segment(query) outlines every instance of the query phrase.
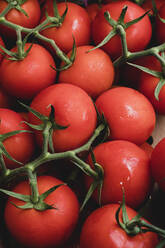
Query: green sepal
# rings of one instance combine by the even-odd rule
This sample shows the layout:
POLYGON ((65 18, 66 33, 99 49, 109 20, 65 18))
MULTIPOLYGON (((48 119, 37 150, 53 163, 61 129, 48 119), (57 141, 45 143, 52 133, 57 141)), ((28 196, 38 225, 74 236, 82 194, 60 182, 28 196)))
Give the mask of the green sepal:
POLYGON ((158 15, 158 16, 161 21, 161 22, 165 23, 165 19, 160 17, 160 15, 158 15))
POLYGON ((41 194, 39 198, 41 199, 39 200, 43 200, 41 201, 45 200, 45 198, 57 189, 62 186, 68 185, 65 183, 61 183, 63 184, 59 184, 52 187, 45 192, 41 194))
POLYGON ((56 130, 63 130, 69 127, 69 125, 65 126, 63 126, 55 122, 55 111, 54 106, 50 104, 48 107, 51 107, 51 111, 49 115, 48 119, 52 124, 52 128, 56 130))
POLYGON ((17 163, 21 165, 23 165, 23 163, 16 160, 7 152, 2 142, 0 142, 0 153, 1 153, 6 157, 12 161, 17 163))
POLYGON ((145 72, 155 77, 159 78, 163 77, 163 73, 161 72, 157 72, 159 71, 152 70, 146 67, 135 64, 128 62, 126 63, 134 67, 139 69, 144 72, 145 72))
POLYGON ((0 142, 1 142, 8 138, 21 133, 32 133, 32 131, 28 130, 14 130, 16 131, 7 132, 9 133, 0 134, 0 142))
POLYGON ((66 7, 64 12, 60 18, 60 22, 63 23, 63 21, 64 21, 68 11, 68 6, 66 2, 66 7))
POLYGON ((11 197, 13 197, 20 200, 25 202, 29 202, 30 200, 30 195, 25 195, 11 191, 3 189, 0 188, 0 192, 1 192, 11 197))
POLYGON ((158 9, 157 9, 155 0, 150 0, 152 1, 153 11, 153 15, 156 16, 158 12, 158 9))
POLYGON ((32 209, 33 208, 33 204, 30 202, 28 202, 23 205, 17 205, 11 201, 9 202, 17 208, 24 210, 28 209, 32 209))
POLYGON ((164 78, 160 78, 160 80, 157 85, 154 92, 154 95, 157 101, 158 100, 159 102, 159 95, 162 88, 165 84, 165 79, 164 78))
POLYGON ((122 9, 122 11, 119 17, 117 22, 118 22, 119 25, 120 23, 123 24, 124 24, 124 19, 128 8, 129 7, 125 5, 122 9))
POLYGON ((35 130, 41 131, 44 130, 44 124, 37 125, 29 123, 29 122, 24 121, 24 123, 25 123, 31 128, 35 130))
POLYGON ((105 11, 104 13, 104 17, 106 20, 110 25, 111 26, 114 28, 117 26, 118 22, 115 20, 111 18, 109 11, 105 11))
POLYGON ((148 11, 147 10, 144 14, 137 18, 131 21, 126 23, 125 25, 124 23, 124 27, 127 28, 134 24, 138 22, 146 16, 150 11, 151 10, 148 11))

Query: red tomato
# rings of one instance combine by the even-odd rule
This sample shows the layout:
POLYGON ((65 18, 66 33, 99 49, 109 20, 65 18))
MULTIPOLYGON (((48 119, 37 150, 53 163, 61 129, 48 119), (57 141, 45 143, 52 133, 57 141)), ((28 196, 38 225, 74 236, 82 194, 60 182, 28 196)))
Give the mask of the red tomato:
MULTIPOLYGON (((24 164, 30 160, 34 152, 35 146, 34 137, 32 133, 29 133, 25 132, 23 133, 17 134, 13 136, 6 139, 3 143, 7 151, 12 157, 18 161, 23 163, 24 164)), ((0 108, 0 121, 1 119, 0 126, 0 134, 2 135, 9 132, 19 130, 29 130, 30 132, 30 128, 24 123, 23 122, 24 120, 19 114, 12 110, 3 108, 0 108)), ((4 159, 7 167, 9 168, 13 168, 18 167, 21 165, 17 163, 12 161, 5 157, 4 159)))
MULTIPOLYGON (((159 100, 156 99, 154 93, 155 93, 155 89, 158 84, 160 80, 160 79, 156 77, 144 72, 140 72, 139 74, 138 83, 138 90, 147 97, 153 106, 156 112, 160 114, 165 114, 165 86, 162 87, 160 91, 159 98, 159 100)), ((157 71, 161 71, 161 67, 160 62, 154 57, 150 56, 149 56, 147 61, 146 59, 145 67, 157 71)))
MULTIPOLYGON (((77 4, 69 2, 67 2, 68 10, 65 19, 60 27, 53 27, 44 29, 41 33, 43 35, 51 39, 53 39, 63 52, 68 52, 72 49, 73 43, 73 35, 74 37, 76 42, 76 46, 84 45, 89 44, 90 40, 90 19, 86 10, 77 4)), ((53 9, 53 1, 51 0, 47 0, 45 4, 45 7, 47 11, 49 16, 54 16, 53 9)), ((64 12, 66 8, 66 2, 62 2, 57 4, 58 10, 61 16, 64 12)), ((41 23, 45 18, 45 11, 43 10, 44 15, 41 19, 41 23)))
MULTIPOLYGON (((55 121, 60 125, 65 126, 69 126, 63 130, 54 130, 53 135, 53 142, 55 151, 64 151, 73 149, 78 147, 84 144, 90 138, 96 127, 97 119, 95 108, 91 99, 85 91, 78 87, 70 84, 64 84, 60 83, 49 87, 39 93, 33 100, 30 107, 47 116, 48 116, 50 112, 50 108, 47 108, 50 104, 54 106, 55 110, 55 121)), ((42 122, 32 114, 30 112, 29 117, 30 122, 34 124, 39 124, 42 122)), ((39 144, 42 145, 42 138, 41 133, 36 133, 37 139, 39 144)))
MULTIPOLYGON (((5 16, 7 20, 18 25, 20 25, 27 28, 33 28, 39 24, 41 13, 40 6, 38 0, 26 0, 21 6, 21 8, 25 11, 28 16, 27 16, 16 9, 14 9, 10 10, 6 16, 5 16)), ((16 37, 16 32, 10 28, 2 25, 0 27, 0 31, 3 37, 15 39, 16 37)), ((0 0, 0 13, 6 8, 8 4, 7 1, 3 0, 0 0)))
MULTIPOLYGON (((126 204, 132 207, 136 208, 140 206, 144 201, 148 195, 150 191, 151 187, 151 173, 149 165, 149 158, 147 154, 139 147, 133 143, 128 141, 119 140, 117 141, 111 141, 103 143, 97 146, 93 151, 96 159, 96 162, 102 166, 104 171, 104 178, 102 191, 101 198, 101 202, 103 205, 109 203, 117 203, 122 200, 122 186, 125 190, 126 204)), ((92 179, 90 177, 86 177, 87 186, 91 183, 92 179)), ((88 157, 88 161, 92 166, 91 156, 88 157)), ((94 198, 98 200, 97 192, 95 192, 94 198)))
POLYGON ((114 78, 114 67, 110 58, 103 50, 99 49, 97 49, 88 53, 86 52, 93 48, 93 46, 79 46, 81 47, 77 47, 75 60, 73 64, 69 69, 61 71, 59 75, 59 82, 62 83, 70 83, 74 85, 76 85, 85 90, 91 97, 95 98, 105 91, 110 88, 113 82, 114 78))
MULTIPOLYGON (((10 94, 16 97, 23 99, 30 99, 32 98, 43 89, 49 86, 54 83, 56 76, 56 71, 49 66, 51 65, 55 68, 55 63, 50 53, 43 47, 37 44, 33 44, 33 45, 28 55, 22 60, 16 61, 8 60, 7 58, 3 60, 0 66, 0 72, 1 84, 4 89, 10 94)), ((29 49, 30 43, 26 43, 25 50, 29 49)), ((16 53, 17 49, 15 46, 12 51, 16 53)))
MULTIPOLYGON (((96 210, 90 215, 89 215, 84 224, 81 232, 80 241, 80 248, 134 248, 138 247, 139 248, 155 248, 158 243, 158 237, 156 233, 148 232, 144 234, 140 234, 133 236, 127 235, 125 231, 118 225, 116 221, 115 214, 118 208, 119 208, 119 204, 109 204, 103 207, 96 210)), ((130 208, 126 207, 127 214, 129 219, 131 219, 137 215, 137 212, 130 208)), ((122 223, 122 217, 120 214, 120 220, 122 223)))
MULTIPOLYGON (((118 19, 123 7, 126 5, 128 8, 125 17, 124 21, 125 23, 133 20, 139 17, 145 13, 145 12, 141 7, 134 3, 130 1, 116 1, 118 2, 114 2, 104 5, 101 9, 92 23, 92 37, 96 45, 100 43, 109 33, 112 29, 112 28, 106 20, 104 16, 104 11, 108 11, 113 19, 116 20, 118 19)), ((152 33, 152 29, 150 20, 147 14, 142 20, 126 29, 126 37, 128 49, 129 51, 134 52, 142 50, 147 46, 151 38, 152 33)), ((122 46, 121 41, 119 35, 115 35, 112 39, 103 46, 101 47, 112 57, 110 58, 115 59, 121 55, 122 51, 122 46)))
POLYGON ((165 191, 165 158, 164 150, 165 148, 165 138, 164 138, 159 141, 159 142, 154 148, 151 157, 151 167, 152 175, 154 179, 159 185, 160 188, 164 191, 165 191))
MULTIPOLYGON (((11 233, 19 242, 27 247, 43 248, 52 247, 56 247, 66 242, 69 237, 72 233, 74 229, 78 219, 79 209, 79 204, 77 199, 75 195, 71 189, 67 186, 62 185, 48 196, 45 200, 46 204, 53 205, 56 209, 47 210, 43 211, 38 211, 34 209, 22 210, 12 205, 11 201, 17 205, 24 205, 24 202, 19 200, 15 198, 9 198, 6 205, 5 210, 5 219, 7 227, 11 233)), ((49 176, 41 176, 37 178, 38 182, 38 186, 40 195, 49 189, 54 186, 63 183, 62 181, 56 178, 49 176)), ((28 181, 23 181, 14 188, 14 192, 29 195, 30 193, 30 189, 28 181)))
POLYGON ((156 117, 155 112, 151 104, 147 98, 142 94, 136 90, 130 88, 124 87, 117 87, 108 90, 99 96, 96 100, 96 106, 99 112, 104 114, 109 126, 110 130, 110 134, 109 138, 114 140, 115 139, 121 139, 131 141, 139 146, 143 143, 148 139, 152 132, 155 126, 156 117))
POLYGON ((165 23, 164 23, 160 20, 159 16, 164 19, 165 19, 165 4, 163 4, 159 9, 158 13, 156 18, 155 31, 156 38, 159 44, 164 43, 165 41, 165 23))
POLYGON ((88 4, 86 7, 86 9, 88 13, 91 20, 92 22, 94 20, 97 14, 101 8, 103 6, 99 6, 99 4, 97 3, 90 3, 92 4, 88 4))

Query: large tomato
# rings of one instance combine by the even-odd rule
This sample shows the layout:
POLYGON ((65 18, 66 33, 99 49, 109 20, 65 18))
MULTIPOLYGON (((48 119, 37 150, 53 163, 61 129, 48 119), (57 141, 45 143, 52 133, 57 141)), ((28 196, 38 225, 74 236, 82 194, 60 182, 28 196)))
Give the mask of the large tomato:
MULTIPOLYGON (((65 243, 73 231, 77 222, 79 213, 79 204, 77 198, 72 190, 66 185, 62 185, 53 192, 50 195, 46 197, 45 202, 50 205, 56 208, 42 211, 35 210, 34 208, 26 210, 23 210, 15 207, 11 202, 19 206, 25 204, 24 202, 15 198, 10 197, 7 202, 5 209, 5 220, 7 227, 11 233, 19 242, 27 247, 44 248, 53 247, 57 247, 62 244, 65 243)), ((62 181, 54 177, 50 176, 41 176, 37 178, 38 182, 38 186, 39 194, 46 192, 50 188, 63 183, 62 181)), ((15 192, 28 195, 30 194, 30 189, 28 181, 23 181, 16 186, 13 190, 15 192)))
MULTIPOLYGON (((17 134, 8 138, 3 141, 3 144, 9 154, 16 160, 23 163, 24 164, 30 160, 34 152, 35 148, 35 146, 34 137, 32 133, 22 132, 24 133, 17 134)), ((0 108, 0 134, 2 135, 7 133, 10 132, 18 130, 26 130, 31 131, 29 127, 24 123, 23 124, 24 119, 22 118, 20 114, 12 110, 3 108, 0 108)), ((18 167, 21 165, 5 157, 4 158, 7 167, 9 168, 13 168, 18 167)))
POLYGON ((165 145, 165 138, 162 138, 159 142, 154 148, 151 157, 151 167, 152 175, 154 179, 159 185, 160 188, 164 191, 165 191, 165 157, 164 153, 165 145))
MULTIPOLYGON (((130 1, 124 1, 126 0, 122 1, 118 1, 107 4, 103 6, 92 23, 92 37, 96 45, 100 43, 109 33, 112 29, 112 28, 105 18, 104 15, 105 11, 109 11, 111 18, 115 19, 116 21, 119 17, 123 7, 128 6, 124 21, 125 23, 133 20, 139 17, 145 13, 144 9, 141 8, 141 7, 134 3, 130 1)), ((126 29, 126 37, 128 49, 129 51, 134 52, 142 50, 147 46, 151 38, 152 32, 151 22, 150 21, 148 15, 146 15, 142 20, 126 29)), ((115 35, 112 39, 103 46, 101 47, 112 57, 110 58, 115 59, 121 55, 122 50, 122 46, 121 41, 119 35, 115 35)))
MULTIPOLYGON (((7 20, 18 25, 20 25, 27 28, 33 28, 39 24, 41 13, 40 6, 38 0, 26 0, 22 5, 21 3, 21 8, 26 12, 27 16, 23 13, 16 9, 12 9, 8 12, 6 16, 5 16, 7 20)), ((3 25, 1 25, 0 28, 0 33, 6 38, 15 39, 16 37, 16 32, 10 28, 7 27, 3 25)), ((8 4, 7 1, 3 0, 0 0, 0 13, 6 8, 8 4)))
MULTIPOLYGON (((115 216, 116 212, 119 207, 119 204, 108 204, 94 211, 86 220, 82 228, 80 239, 80 248, 137 248, 155 248, 158 243, 158 237, 156 233, 148 232, 144 234, 140 234, 133 236, 129 236, 117 223, 115 216)), ((127 206, 126 208, 127 213, 130 220, 137 215, 137 212, 127 206)), ((120 214, 120 220, 122 223, 122 217, 120 214)))
POLYGON ((70 83, 74 85, 76 85, 85 90, 91 97, 95 98, 105 91, 110 88, 113 82, 114 78, 114 67, 110 58, 103 50, 99 49, 97 49, 93 51, 88 52, 89 50, 93 48, 93 46, 79 46, 81 47, 77 47, 75 60, 73 64, 69 69, 61 71, 59 75, 59 82, 66 83, 70 83))
MULTIPOLYGON (((77 46, 89 44, 90 40, 90 19, 86 10, 77 4, 69 2, 65 3, 66 2, 62 2, 57 4, 57 6, 60 16, 64 13, 67 5, 68 9, 68 10, 65 18, 62 24, 58 27, 53 27, 47 28, 42 31, 41 30, 41 34, 55 41, 55 42, 60 48, 64 53, 68 52, 72 49, 73 43, 73 37, 75 38, 76 44, 77 46)), ((48 15, 53 16, 54 16, 53 9, 53 1, 51 0, 47 0, 45 4, 45 8, 47 11, 48 15)), ((41 19, 41 23, 45 18, 45 11, 43 10, 44 15, 41 19)))
MULTIPOLYGON (((56 71, 49 66, 51 65, 55 68, 55 63, 50 53, 43 47, 37 44, 33 44, 31 49, 27 56, 22 60, 14 61, 7 58, 3 59, 3 60, 0 66, 0 71, 1 85, 9 94, 22 99, 30 99, 32 98, 43 89, 49 86, 55 82, 56 75, 56 71)), ((26 43, 24 50, 26 51, 32 43, 26 43)), ((16 53, 17 47, 15 47, 11 50, 16 53)))
MULTIPOLYGON (((47 116, 48 116, 50 112, 50 107, 48 108, 50 104, 54 107, 55 111, 55 120, 58 124, 63 126, 67 126, 67 128, 63 130, 53 130, 53 142, 55 151, 64 151, 73 149, 78 147, 84 144, 90 137, 94 131, 96 126, 97 118, 95 108, 93 103, 91 99, 87 93, 83 90, 77 86, 69 84, 56 84, 45 89, 40 92, 33 100, 30 107, 47 116)), ((30 112, 29 117, 30 122, 34 124, 39 124, 42 122, 31 113, 30 112)), ((42 138, 41 133, 36 133, 38 142, 41 146, 42 142, 42 138)))
MULTIPOLYGON (((136 208, 140 206, 144 201, 148 195, 150 191, 152 183, 151 182, 151 173, 149 163, 149 157, 141 148, 134 144, 134 143, 122 140, 115 141, 111 141, 103 143, 99 145, 93 150, 97 163, 101 165, 104 171, 104 175, 103 186, 101 196, 101 202, 103 205, 109 203, 117 203, 122 200, 122 187, 124 187, 126 200, 127 205, 136 208)), ((85 177, 87 185, 93 180, 89 177, 85 177)), ((88 160, 91 166, 92 164, 91 157, 89 155, 88 160)), ((99 198, 96 191, 94 196, 97 200, 99 198)))
POLYGON ((136 90, 130 88, 124 87, 117 87, 110 89, 100 95, 96 100, 96 106, 101 114, 103 113, 108 123, 110 130, 110 134, 109 138, 114 140, 115 139, 121 139, 131 141, 139 145, 143 143, 148 139, 152 132, 155 126, 156 117, 155 112, 151 104, 147 98, 142 94, 136 90))

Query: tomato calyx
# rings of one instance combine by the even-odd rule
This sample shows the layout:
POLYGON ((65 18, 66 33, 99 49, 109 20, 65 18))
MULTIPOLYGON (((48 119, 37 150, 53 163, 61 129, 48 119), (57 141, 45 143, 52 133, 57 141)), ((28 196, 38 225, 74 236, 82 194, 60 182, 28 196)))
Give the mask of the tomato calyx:
POLYGON ((22 6, 21 5, 25 3, 27 0, 13 0, 15 1, 11 0, 6 0, 6 1, 9 5, 9 9, 13 9, 14 8, 22 13, 26 16, 28 17, 28 15, 24 9, 20 7, 22 6))
MULTIPOLYGON (((26 203, 23 205, 18 205, 11 201, 11 205, 12 204, 16 207, 23 210, 30 209, 34 209, 38 211, 43 211, 51 209, 58 209, 53 205, 47 204, 45 201, 45 200, 50 194, 56 190, 61 186, 65 185, 67 184, 62 184, 56 185, 52 187, 43 193, 39 195, 37 185, 37 181, 35 173, 34 175, 29 177, 29 179, 31 190, 31 195, 26 195, 18 193, 4 189, 0 189, 0 193, 1 192, 9 196, 17 199, 26 203)), ((30 174, 32 175, 32 173, 30 174)))
POLYGON ((92 51, 93 50, 101 47, 111 40, 115 35, 119 34, 121 38, 121 39, 122 44, 124 40, 125 44, 125 45, 122 46, 123 50, 123 55, 124 53, 125 58, 127 58, 129 54, 126 43, 126 37, 125 30, 131 26, 132 25, 138 22, 146 16, 150 11, 145 12, 144 14, 137 18, 126 23, 124 23, 124 19, 128 8, 129 7, 125 5, 123 8, 117 21, 113 19, 110 15, 109 11, 105 11, 104 14, 104 16, 106 20, 112 28, 112 29, 110 32, 100 43, 90 50, 88 51, 92 51), (125 49, 127 50, 124 50, 125 49))
POLYGON ((154 95, 157 101, 159 101, 159 95, 162 88, 165 84, 165 54, 163 51, 160 56, 159 53, 156 53, 155 55, 159 60, 161 63, 161 65, 162 71, 158 71, 152 70, 146 67, 135 64, 128 62, 126 63, 140 70, 153 76, 160 79, 159 80, 159 81, 156 87, 155 86, 154 95))
POLYGON ((44 148, 43 148, 45 152, 48 150, 48 145, 52 152, 54 152, 53 139, 52 140, 53 131, 56 130, 63 130, 69 127, 69 125, 65 126, 58 124, 55 120, 55 110, 53 106, 51 105, 47 106, 48 109, 50 106, 51 110, 49 116, 46 116, 42 114, 28 106, 22 103, 19 103, 23 106, 36 116, 42 123, 38 125, 36 125, 26 122, 25 123, 32 128, 39 131, 43 131, 44 142, 44 148))
POLYGON ((123 193, 123 199, 119 207, 116 212, 116 219, 117 223, 128 235, 133 236, 143 233, 150 232, 154 232, 158 234, 159 236, 163 238, 157 247, 158 248, 163 248, 165 243, 165 230, 157 227, 143 220, 141 214, 139 213, 134 217, 130 220, 128 217, 126 209, 125 198, 124 190, 122 187, 123 193), (119 217, 120 211, 122 211, 122 223, 120 220, 120 215, 119 217))

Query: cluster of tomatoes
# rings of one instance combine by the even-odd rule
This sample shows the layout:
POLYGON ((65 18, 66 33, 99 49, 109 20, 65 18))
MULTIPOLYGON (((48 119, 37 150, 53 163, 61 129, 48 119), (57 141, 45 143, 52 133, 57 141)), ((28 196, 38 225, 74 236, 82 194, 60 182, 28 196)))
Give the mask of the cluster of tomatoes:
POLYGON ((44 0, 26 0, 14 1, 0 0, 0 161, 2 210, 1 214, 3 221, 1 229, 2 237, 2 247, 22 247, 47 248, 51 247, 70 248, 133 248, 138 247, 155 248, 165 236, 165 231, 160 230, 160 235, 151 230, 146 232, 141 229, 136 235, 129 235, 128 231, 132 231, 130 221, 137 215, 137 211, 151 199, 156 186, 159 191, 165 192, 165 171, 164 167, 165 157, 164 153, 165 139, 161 140, 157 145, 151 146, 150 140, 156 125, 157 115, 165 115, 165 58, 164 54, 165 46, 165 7, 164 0, 147 1, 107 0, 100 2, 87 2, 44 0), (96 132, 99 125, 103 125, 107 131, 102 133, 87 151, 83 149, 96 132), (118 223, 116 218, 118 210, 123 199, 123 190, 125 198, 127 218, 120 213, 120 220, 123 225, 118 223), (12 236, 12 244, 7 239, 12 236), (86 207, 80 211, 81 204, 86 207), (75 151, 81 151, 77 156, 75 151))

